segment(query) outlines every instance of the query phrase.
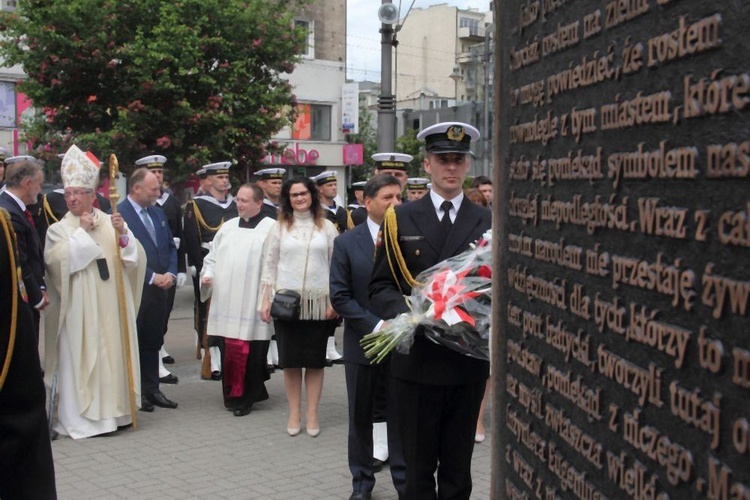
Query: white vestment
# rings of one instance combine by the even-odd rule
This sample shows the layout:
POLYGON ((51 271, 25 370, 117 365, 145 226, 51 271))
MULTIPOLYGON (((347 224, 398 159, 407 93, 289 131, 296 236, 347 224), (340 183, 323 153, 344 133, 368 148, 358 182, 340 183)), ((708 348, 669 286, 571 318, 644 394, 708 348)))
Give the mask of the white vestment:
MULTIPOLYGON (((109 216, 94 208, 94 227, 88 232, 80 227, 79 218, 69 212, 58 222, 48 228, 44 253, 50 306, 44 311, 45 325, 45 383, 51 388, 53 377, 57 373, 58 405, 56 431, 77 439, 114 431, 118 427, 132 422, 128 377, 115 267, 116 263, 118 238, 109 216), (101 277, 97 259, 106 259, 109 278, 105 280, 101 277)), ((145 253, 133 234, 128 229, 128 245, 121 249, 122 272, 125 308, 129 333, 130 356, 136 406, 140 407, 140 373, 136 324, 145 271, 145 253)))
POLYGON ((276 227, 276 221, 269 217, 262 219, 254 229, 239 227, 240 216, 225 222, 217 233, 204 260, 201 277, 212 277, 213 283, 211 287, 201 284, 201 299, 204 301, 211 297, 207 327, 207 334, 246 341, 269 340, 273 334, 273 327, 260 319, 259 308, 259 293, 264 244, 270 231, 276 227))

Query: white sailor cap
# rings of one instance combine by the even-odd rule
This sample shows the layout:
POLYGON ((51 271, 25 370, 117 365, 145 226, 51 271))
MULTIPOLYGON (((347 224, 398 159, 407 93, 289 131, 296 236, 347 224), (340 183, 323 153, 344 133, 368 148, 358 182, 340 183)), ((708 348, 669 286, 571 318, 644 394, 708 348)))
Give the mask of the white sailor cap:
POLYGON ((259 170, 254 173, 255 177, 259 180, 279 179, 283 179, 286 173, 286 169, 282 168, 264 168, 266 169, 259 170))
POLYGON ((468 124, 460 122, 442 122, 426 128, 419 132, 417 139, 425 141, 425 148, 427 152, 438 154, 443 153, 470 153, 470 144, 480 137, 479 131, 474 127, 468 124))
POLYGON ((0 162, 3 161, 4 161, 8 154, 8 152, 7 148, 0 146, 0 162))
POLYGON ((233 162, 227 161, 219 162, 204 165, 203 168, 207 175, 217 175, 228 174, 231 166, 233 162))
POLYGON ((135 165, 139 167, 146 167, 150 169, 163 169, 165 162, 166 164, 167 159, 165 156, 159 155, 150 155, 136 160, 135 165))
POLYGON ((414 177, 407 179, 406 188, 408 190, 417 190, 428 189, 429 179, 425 178, 414 177))
POLYGON ((330 182, 336 182, 337 180, 335 172, 331 171, 325 171, 311 178, 315 182, 317 186, 321 186, 330 182))
POLYGON ((7 165, 5 166, 15 163, 26 161, 33 163, 38 163, 38 161, 35 157, 28 155, 19 155, 17 156, 12 156, 5 159, 4 162, 7 165))
POLYGON ((400 153, 377 153, 370 156, 377 164, 377 168, 380 170, 385 169, 400 170, 405 171, 408 165, 413 159, 411 155, 400 153))
POLYGON ((207 174, 205 168, 201 167, 203 168, 201 168, 195 172, 195 175, 199 177, 200 178, 206 178, 207 174))
POLYGON ((365 190, 364 189, 364 187, 367 181, 360 181, 352 183, 352 187, 353 191, 365 190))

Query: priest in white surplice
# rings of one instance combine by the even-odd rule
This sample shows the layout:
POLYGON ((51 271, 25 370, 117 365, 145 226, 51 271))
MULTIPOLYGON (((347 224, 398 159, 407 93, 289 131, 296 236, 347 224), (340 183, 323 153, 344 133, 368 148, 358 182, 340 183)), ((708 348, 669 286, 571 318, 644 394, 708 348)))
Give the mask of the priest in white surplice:
POLYGON ((58 222, 50 226, 46 235, 45 260, 51 304, 45 312, 45 381, 49 387, 57 387, 58 394, 56 431, 76 439, 115 431, 118 427, 132 423, 127 369, 122 328, 124 321, 129 325, 131 358, 137 407, 141 403, 137 333, 135 323, 145 271, 145 253, 119 214, 110 216, 93 207, 99 176, 98 160, 73 145, 62 160, 61 173, 69 212, 58 222), (120 318, 115 265, 122 265, 126 318, 120 318), (121 246, 121 262, 117 262, 117 245, 121 246), (51 383, 56 375, 57 384, 51 383))
POLYGON ((254 403, 269 398, 264 384, 269 377, 266 358, 273 327, 260 319, 258 300, 264 242, 270 230, 276 227, 275 220, 261 212, 263 204, 263 191, 253 183, 241 186, 235 198, 239 216, 225 222, 219 230, 211 244, 209 254, 205 257, 201 274, 201 301, 211 298, 207 327, 207 335, 225 337, 222 386, 225 406, 237 417, 249 414, 254 403))

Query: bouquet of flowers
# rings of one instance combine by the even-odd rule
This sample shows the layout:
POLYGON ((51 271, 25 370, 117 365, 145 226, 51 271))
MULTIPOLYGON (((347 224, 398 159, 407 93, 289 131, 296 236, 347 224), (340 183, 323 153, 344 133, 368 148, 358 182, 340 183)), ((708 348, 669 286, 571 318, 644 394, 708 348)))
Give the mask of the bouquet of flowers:
POLYGON ((430 340, 460 353, 480 359, 489 360, 489 332, 491 317, 491 248, 488 231, 485 236, 465 252, 441 262, 419 274, 416 278, 417 283, 407 298, 411 311, 400 315, 389 321, 378 331, 365 335, 361 341, 366 356, 374 363, 379 363, 394 349, 403 354, 408 354, 418 329, 430 340))

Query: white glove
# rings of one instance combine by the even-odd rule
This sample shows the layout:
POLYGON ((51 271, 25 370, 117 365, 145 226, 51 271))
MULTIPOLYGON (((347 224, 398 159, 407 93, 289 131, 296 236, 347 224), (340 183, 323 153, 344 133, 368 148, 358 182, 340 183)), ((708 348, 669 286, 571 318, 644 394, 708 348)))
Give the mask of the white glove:
POLYGON ((188 272, 192 278, 196 277, 196 270, 195 266, 189 266, 188 268, 188 272))
POLYGON ((187 280, 187 276, 186 273, 178 273, 177 276, 176 281, 176 285, 178 288, 184 286, 187 280))
POLYGON ((179 249, 180 247, 181 239, 177 237, 173 237, 174 242, 176 249, 179 249))

